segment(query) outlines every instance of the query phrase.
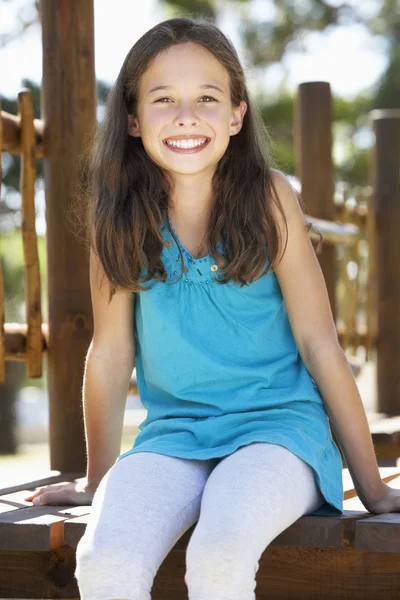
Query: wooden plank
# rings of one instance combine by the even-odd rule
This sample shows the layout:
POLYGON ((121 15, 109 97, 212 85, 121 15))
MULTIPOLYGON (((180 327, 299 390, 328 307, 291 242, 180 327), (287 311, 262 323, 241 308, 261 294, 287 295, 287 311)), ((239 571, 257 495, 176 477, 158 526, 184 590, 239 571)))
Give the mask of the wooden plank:
MULTIPOLYGON (((83 535, 85 531, 90 514, 90 510, 85 514, 81 515, 81 516, 69 519, 64 525, 64 543, 69 546, 76 548, 80 539, 83 535)), ((91 505, 87 508, 91 509, 91 505)))
MULTIPOLYGON (((361 522, 356 524, 355 539, 355 546, 357 550, 362 551, 385 552, 400 553, 400 512, 394 512, 385 514, 371 515, 361 526, 361 522)), ((400 475, 388 484, 392 489, 400 489, 400 475)))
MULTIPOLYGON (((22 500, 29 490, 19 490, 10 494, 3 495, 0 499, 0 549, 27 550, 49 549, 65 544, 72 547, 76 547, 85 530, 91 510, 91 505, 75 506, 67 505, 63 506, 47 505, 38 508, 22 500)), ((344 515, 335 517, 304 516, 281 534, 274 540, 273 545, 278 545, 339 548, 353 545, 358 521, 372 518, 357 496, 344 500, 344 515)), ((380 468, 382 478, 393 483, 393 487, 400 484, 399 469, 392 467, 380 468)), ((376 551, 386 551, 380 540, 380 523, 388 523, 381 519, 373 527, 374 531, 368 542, 370 549, 372 545, 371 539, 375 536, 378 541, 376 551)), ((345 493, 354 491, 348 469, 343 469, 343 477, 345 493)), ((176 543, 175 549, 185 549, 195 525, 176 543)), ((390 519, 391 531, 400 531, 398 523, 390 519)))
MULTIPOLYGON (((379 599, 394 600, 400 597, 399 557, 389 553, 369 553, 358 552, 353 548, 308 548, 269 546, 262 554, 256 576, 256 600, 320 600, 375 600, 379 599)), ((73 577, 74 561, 74 549, 65 546, 57 551, 36 553, 0 552, 0 592, 6 598, 78 598, 77 584, 73 577)), ((152 590, 152 600, 188 600, 188 591, 184 581, 186 557, 185 551, 173 549, 168 555, 157 572, 152 590)))
POLYGON ((341 548, 353 545, 355 525, 356 521, 360 519, 364 519, 367 515, 362 511, 356 511, 346 510, 342 516, 304 516, 284 531, 272 542, 271 546, 300 546, 310 548, 314 547, 323 548, 341 548))
POLYGON ((0 497, 0 515, 10 512, 18 510, 25 507, 33 507, 32 502, 28 502, 23 499, 27 496, 33 492, 30 490, 19 490, 19 491, 4 495, 0 497))
MULTIPOLYGON (((392 600, 400 598, 400 582, 398 557, 390 554, 378 553, 367 554, 356 552, 354 548, 330 549, 269 546, 262 554, 256 576, 255 597, 259 600, 373 600, 381 599, 392 600)), ((152 600, 187 600, 188 596, 184 580, 185 568, 185 551, 172 550, 166 558, 157 572, 152 590, 152 600)))
POLYGON ((395 444, 390 440, 386 442, 377 441, 373 434, 372 437, 376 457, 379 462, 386 462, 386 464, 393 464, 399 460, 400 444, 395 444))
MULTIPOLYGON (((279 536, 274 543, 281 545, 291 545, 295 546, 302 545, 321 547, 339 547, 353 545, 356 525, 356 521, 367 518, 370 514, 356 495, 351 477, 346 467, 343 471, 344 503, 344 515, 335 517, 304 516, 279 536)), ((90 509, 86 514, 76 518, 69 519, 65 524, 64 540, 67 545, 76 547, 85 530, 89 517, 90 509)), ((387 482, 399 479, 399 467, 381 467, 380 472, 382 479, 387 482)), ((185 548, 194 529, 194 526, 181 537, 174 548, 179 549, 185 548)))
POLYGON ((64 522, 72 516, 77 516, 85 512, 89 508, 84 506, 47 505, 43 506, 32 506, 28 508, 22 508, 10 512, 6 512, 0 515, 0 550, 29 551, 41 551, 55 549, 64 545, 64 522))
POLYGON ((66 545, 55 550, 38 552, 28 551, 11 551, 5 552, 0 550, 0 595, 7 599, 16 598, 68 599, 79 598, 79 592, 74 573, 76 563, 74 550, 66 545))
MULTIPOLYGON (((262 554, 257 575, 256 600, 288 600, 292 599, 319 600, 361 600, 393 599, 399 597, 400 583, 398 565, 394 555, 389 555, 393 560, 386 560, 387 554, 374 554, 367 557, 351 548, 335 549, 270 547, 262 554)), ((153 596, 155 600, 165 597, 161 594, 153 596)))
MULTIPOLYGON (((389 417, 385 415, 380 418, 369 424, 371 433, 376 435, 381 434, 393 435, 400 432, 400 416, 389 417)), ((399 454, 400 456, 400 449, 399 454)))
MULTIPOLYGON (((6 494, 0 497, 0 514, 2 514, 14 511, 14 512, 22 508, 37 508, 31 501, 25 501, 25 497, 32 494, 32 490, 27 489, 18 491, 10 494, 6 494)), ((56 505, 44 505, 43 509, 47 506, 58 506, 56 505)), ((76 508, 77 505, 67 505, 76 508)), ((70 483, 66 481, 60 483, 70 483)), ((82 505, 81 504, 82 508, 87 505, 82 505)))
POLYGON ((37 473, 35 475, 36 479, 22 481, 20 484, 10 486, 0 489, 0 499, 1 496, 22 490, 26 490, 33 491, 35 488, 53 484, 54 483, 75 481, 84 477, 86 474, 81 472, 77 473, 72 473, 62 472, 55 470, 41 472, 43 474, 37 473))
MULTIPOLYGON (((355 525, 357 520, 366 518, 370 513, 365 510, 346 510, 343 516, 322 517, 309 515, 301 518, 276 538, 272 543, 273 545, 290 546, 328 547, 339 548, 353 544, 355 525)), ((83 535, 90 515, 89 511, 77 517, 68 519, 64 524, 64 543, 75 548, 83 535)), ((194 525, 183 534, 174 547, 177 550, 185 550, 196 525, 194 525)))
MULTIPOLYGON (((373 516, 367 519, 362 523, 357 523, 355 534, 355 548, 359 551, 364 551, 392 553, 400 553, 400 513, 389 513, 373 516)), ((400 570, 400 560, 398 555, 399 568, 400 570)))

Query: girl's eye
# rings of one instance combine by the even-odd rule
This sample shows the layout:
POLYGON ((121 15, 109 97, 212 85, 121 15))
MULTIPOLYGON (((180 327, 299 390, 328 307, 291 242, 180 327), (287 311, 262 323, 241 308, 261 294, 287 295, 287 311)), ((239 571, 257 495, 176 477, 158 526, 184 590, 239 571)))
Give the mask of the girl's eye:
MULTIPOLYGON (((161 98, 155 101, 155 103, 158 102, 165 100, 170 100, 170 98, 164 97, 162 98, 161 98)), ((207 98, 212 100, 213 101, 217 101, 216 99, 210 96, 203 96, 200 98, 207 98)), ((210 102, 206 102, 204 103, 208 103, 210 102)))

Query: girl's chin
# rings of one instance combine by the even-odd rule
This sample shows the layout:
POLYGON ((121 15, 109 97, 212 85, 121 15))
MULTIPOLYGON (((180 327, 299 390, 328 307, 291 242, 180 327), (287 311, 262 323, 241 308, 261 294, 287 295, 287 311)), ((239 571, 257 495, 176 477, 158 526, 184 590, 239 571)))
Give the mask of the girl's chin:
POLYGON ((184 165, 169 165, 165 164, 159 165, 163 170, 172 176, 192 176, 201 175, 203 176, 208 173, 211 178, 217 167, 217 163, 213 163, 211 164, 207 164, 203 166, 198 165, 194 166, 186 165, 186 169, 184 165))

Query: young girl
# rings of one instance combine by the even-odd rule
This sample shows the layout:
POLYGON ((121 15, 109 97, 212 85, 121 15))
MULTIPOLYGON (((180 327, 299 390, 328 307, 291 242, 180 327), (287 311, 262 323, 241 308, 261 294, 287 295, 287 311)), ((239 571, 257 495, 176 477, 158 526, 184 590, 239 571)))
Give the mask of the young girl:
POLYGON ((400 509, 399 493, 381 481, 364 409, 345 356, 339 345, 324 281, 299 199, 283 173, 272 168, 267 149, 268 135, 251 100, 237 53, 225 35, 208 19, 173 18, 151 28, 130 50, 108 99, 107 113, 93 150, 89 197, 90 278, 94 318, 94 335, 87 357, 84 381, 84 411, 88 456, 87 479, 82 483, 45 487, 27 498, 43 504, 92 504, 88 527, 77 548, 76 575, 82 600, 128 599, 148 600, 158 567, 184 532, 198 521, 187 550, 185 580, 190 600, 254 600, 259 558, 272 540, 304 514, 342 514, 342 459, 331 433, 329 415, 361 499, 369 511, 382 512, 400 509), (135 363, 140 398, 148 413, 132 449, 119 456, 127 388, 135 363))

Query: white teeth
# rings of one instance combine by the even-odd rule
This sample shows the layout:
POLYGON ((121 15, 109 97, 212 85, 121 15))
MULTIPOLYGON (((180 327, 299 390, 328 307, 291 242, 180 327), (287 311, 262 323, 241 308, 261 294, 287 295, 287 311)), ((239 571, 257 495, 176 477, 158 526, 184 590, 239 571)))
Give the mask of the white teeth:
POLYGON ((191 148, 203 145, 207 142, 207 139, 203 140, 197 139, 199 140, 189 139, 191 140, 187 140, 173 141, 172 140, 166 141, 166 144, 176 147, 183 148, 191 148))

